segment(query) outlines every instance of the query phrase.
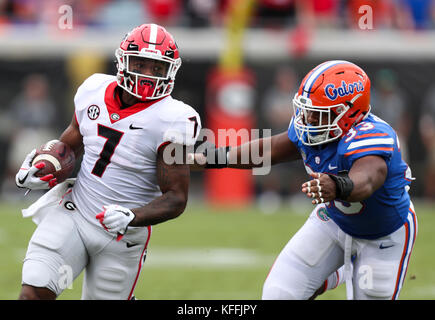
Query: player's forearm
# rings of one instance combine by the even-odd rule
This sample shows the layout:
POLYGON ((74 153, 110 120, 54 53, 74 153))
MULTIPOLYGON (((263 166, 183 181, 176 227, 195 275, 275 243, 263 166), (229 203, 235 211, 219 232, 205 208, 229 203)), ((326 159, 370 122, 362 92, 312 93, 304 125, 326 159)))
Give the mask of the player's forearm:
POLYGON ((145 206, 133 209, 132 210, 135 215, 135 217, 129 225, 138 227, 141 226, 146 226, 158 224, 177 217, 184 212, 187 202, 187 196, 185 196, 178 194, 173 191, 168 191, 152 201, 145 206))
POLYGON ((75 118, 73 118, 72 122, 64 131, 61 135, 59 139, 61 141, 69 145, 74 152, 77 159, 78 158, 83 154, 84 147, 83 142, 83 138, 80 132, 77 124, 75 120, 75 118))
POLYGON ((359 160, 357 164, 365 163, 365 165, 358 168, 353 168, 349 173, 349 177, 353 183, 353 189, 350 196, 345 200, 351 202, 357 202, 362 201, 368 198, 378 189, 384 184, 387 175, 387 171, 386 166, 384 160, 378 157, 369 157, 371 158, 359 160))
POLYGON ((354 187, 350 195, 346 200, 346 201, 351 202, 359 202, 364 200, 368 198, 372 195, 375 190, 373 183, 372 183, 368 177, 361 174, 356 174, 352 176, 349 175, 349 177, 352 181, 354 185, 354 187))
POLYGON ((261 167, 265 161, 263 161, 267 156, 270 160, 270 136, 269 138, 259 139, 253 140, 236 147, 231 148, 229 152, 227 157, 228 161, 228 168, 247 169, 251 169, 257 167, 261 167), (264 140, 269 139, 269 142, 264 140))
POLYGON ((300 155, 296 147, 289 139, 286 132, 269 137, 253 140, 230 150, 228 156, 229 167, 232 168, 248 169, 268 165, 273 165, 284 162, 296 160, 300 158, 300 155))

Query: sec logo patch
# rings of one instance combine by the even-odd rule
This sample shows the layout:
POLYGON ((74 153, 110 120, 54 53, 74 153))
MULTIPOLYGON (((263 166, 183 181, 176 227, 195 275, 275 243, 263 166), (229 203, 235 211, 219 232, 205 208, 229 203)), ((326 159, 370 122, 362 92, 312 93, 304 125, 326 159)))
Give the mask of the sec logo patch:
POLYGON ((95 120, 99 117, 100 113, 100 109, 99 108, 97 105, 92 105, 88 107, 87 114, 90 120, 95 120))

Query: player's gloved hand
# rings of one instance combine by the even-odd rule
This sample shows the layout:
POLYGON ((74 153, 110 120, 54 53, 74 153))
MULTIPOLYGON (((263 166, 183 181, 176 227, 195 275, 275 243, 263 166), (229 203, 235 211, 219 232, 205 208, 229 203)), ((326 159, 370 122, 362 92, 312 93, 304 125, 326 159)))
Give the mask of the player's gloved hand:
POLYGON ((19 170, 15 178, 16 185, 20 188, 27 188, 32 190, 36 190, 47 189, 51 188, 57 184, 56 178, 51 174, 41 177, 36 177, 34 174, 46 166, 44 163, 39 163, 32 167, 32 161, 34 158, 36 153, 36 149, 33 149, 26 157, 19 170))
POLYGON ((103 206, 104 210, 96 215, 96 219, 98 219, 102 225, 107 231, 111 233, 123 235, 126 233, 129 223, 135 218, 135 214, 129 209, 121 206, 111 204, 113 205, 103 206))

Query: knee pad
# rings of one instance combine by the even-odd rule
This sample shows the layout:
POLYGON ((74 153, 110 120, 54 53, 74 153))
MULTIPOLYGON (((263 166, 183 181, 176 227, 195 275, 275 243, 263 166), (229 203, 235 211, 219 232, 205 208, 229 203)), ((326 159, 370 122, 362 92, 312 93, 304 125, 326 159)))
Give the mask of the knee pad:
POLYGON ((295 295, 281 287, 277 285, 272 285, 268 286, 264 286, 262 296, 262 300, 299 300, 302 299, 295 296, 295 295))
POLYGON ((97 272, 99 273, 92 277, 91 278, 88 274, 85 279, 85 283, 83 295, 83 299, 88 300, 119 300, 126 299, 128 296, 130 288, 126 285, 127 273, 122 270, 115 268, 111 268, 105 267, 97 272))
POLYGON ((61 294, 58 291, 58 286, 56 285, 55 276, 49 266, 43 262, 36 260, 25 260, 23 265, 22 274, 22 284, 30 285, 31 286, 36 287, 47 288, 57 295, 61 294))
POLYGON ((362 298, 371 299, 387 299, 391 298, 394 292, 396 281, 396 275, 397 266, 393 264, 387 264, 384 262, 380 263, 372 263, 358 266, 358 276, 357 291, 359 291, 363 294, 362 298))

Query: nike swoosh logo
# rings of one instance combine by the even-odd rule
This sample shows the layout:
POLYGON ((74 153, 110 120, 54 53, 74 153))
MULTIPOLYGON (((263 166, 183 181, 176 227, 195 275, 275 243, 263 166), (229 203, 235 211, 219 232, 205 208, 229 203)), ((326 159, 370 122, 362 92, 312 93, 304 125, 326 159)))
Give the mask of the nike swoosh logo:
POLYGON ((24 177, 23 179, 18 179, 19 184, 22 184, 20 185, 24 184, 24 183, 27 178, 29 174, 29 172, 27 172, 27 173, 24 177))
POLYGON ((331 166, 331 164, 329 164, 328 168, 329 170, 333 170, 339 168, 336 166, 331 166))
POLYGON ((136 243, 129 243, 127 241, 126 245, 128 249, 129 248, 139 245, 136 243))
POLYGON ((384 249, 389 248, 394 246, 394 244, 388 245, 381 244, 379 247, 380 249, 384 249))
POLYGON ((141 127, 134 127, 133 124, 130 124, 129 129, 133 130, 142 129, 144 128, 141 127))

